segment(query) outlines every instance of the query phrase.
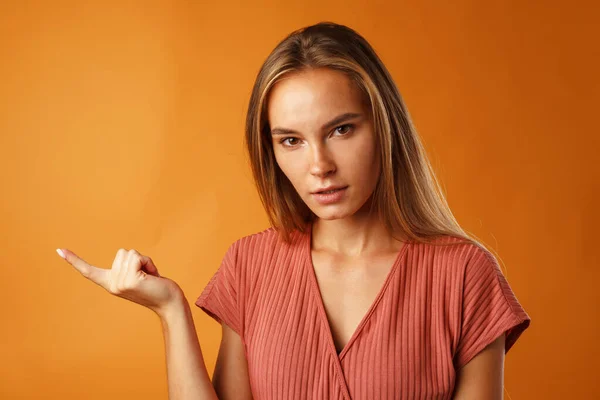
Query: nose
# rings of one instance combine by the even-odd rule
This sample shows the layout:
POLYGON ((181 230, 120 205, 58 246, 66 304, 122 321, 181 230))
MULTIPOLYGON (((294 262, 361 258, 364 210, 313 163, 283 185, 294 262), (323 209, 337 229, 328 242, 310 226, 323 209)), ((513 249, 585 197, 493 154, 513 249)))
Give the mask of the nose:
POLYGON ((326 146, 322 144, 318 144, 311 147, 310 154, 310 173, 315 176, 322 178, 327 176, 331 174, 336 170, 334 161, 326 146))

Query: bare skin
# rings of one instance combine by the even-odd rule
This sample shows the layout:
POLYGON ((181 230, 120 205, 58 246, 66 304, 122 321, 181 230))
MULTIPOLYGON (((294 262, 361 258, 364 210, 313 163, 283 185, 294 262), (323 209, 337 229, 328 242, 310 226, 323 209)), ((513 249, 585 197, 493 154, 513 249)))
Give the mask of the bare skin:
POLYGON ((319 218, 313 225, 312 252, 313 265, 338 352, 342 350, 376 297, 404 243, 391 237, 375 213, 370 211, 370 199, 381 171, 377 142, 368 106, 362 101, 361 94, 343 73, 326 70, 309 70, 291 76, 275 85, 270 97, 269 114, 275 155, 279 166, 304 201, 319 218), (341 201, 331 204, 320 204, 312 193, 330 185, 347 187, 341 201), (357 116, 340 120, 333 126, 326 123, 347 112, 357 116))
MULTIPOLYGON (((359 93, 346 76, 337 71, 321 69, 291 75, 276 84, 270 95, 268 113, 276 161, 303 200, 318 217, 314 224, 311 251, 313 264, 336 347, 339 352, 344 348, 381 288, 397 255, 405 244, 402 235, 390 235, 374 213, 370 213, 370 199, 381 171, 376 139, 368 110, 359 93), (318 202, 313 192, 331 185, 346 187, 340 202, 325 205, 318 202)), ((252 399, 244 348, 240 336, 228 326, 222 325, 222 338, 211 387, 187 302, 175 283, 159 275, 157 269, 149 258, 131 250, 121 249, 111 270, 104 270, 91 266, 71 252, 67 252, 67 260, 87 278, 102 286, 111 293, 146 306, 158 314, 162 322, 166 348, 170 399, 252 399)), ((504 353, 505 339, 502 335, 457 372, 454 400, 502 399, 504 353)))
MULTIPOLYGON (((283 128, 272 136, 277 163, 305 202, 319 218, 314 224, 311 256, 337 351, 343 349, 378 293, 398 253, 405 244, 401 235, 394 235, 401 240, 394 239, 369 211, 369 199, 380 171, 372 125, 359 94, 340 73, 328 70, 317 70, 291 76, 275 85, 270 96, 268 111, 271 129, 283 128), (322 205, 316 202, 311 192, 329 185, 349 186, 344 201, 330 205, 322 205), (361 115, 324 128, 333 118, 346 113, 361 115), (342 126, 346 123, 352 123, 354 127, 342 126)), ((503 399, 504 336, 502 335, 457 372, 454 400, 503 399)), ((214 378, 217 393, 231 393, 235 387, 245 388, 237 394, 239 399, 252 399, 247 378, 241 371, 245 368, 244 352, 240 337, 232 330, 225 326, 214 378)))
MULTIPOLYGON (((268 116, 272 132, 272 141, 277 163, 303 200, 318 217, 313 227, 311 254, 315 272, 337 351, 341 352, 377 295, 397 255, 405 244, 402 235, 391 236, 373 213, 369 213, 370 198, 380 172, 380 161, 376 149, 377 143, 369 113, 359 93, 341 72, 322 69, 293 74, 276 84, 269 97, 268 116), (343 200, 335 204, 321 205, 311 193, 328 185, 347 186, 343 200), (354 115, 332 125, 328 123, 346 113, 354 115)), ((454 400, 502 399, 504 351, 503 335, 457 372, 454 400)), ((223 339, 215 372, 217 393, 227 393, 237 385, 248 389, 249 383, 239 372, 245 365, 243 348, 239 337, 232 329, 223 326, 223 339)), ((245 390, 238 394, 242 400, 252 398, 250 392, 245 390)))
POLYGON ((380 253, 353 257, 333 252, 326 249, 313 247, 312 252, 313 265, 337 352, 340 353, 348 342, 380 291, 402 246, 401 242, 394 247, 382 249, 380 253))
POLYGON ((171 279, 161 276, 156 266, 150 257, 141 254, 135 250, 119 249, 110 269, 100 268, 90 264, 68 249, 57 249, 57 252, 83 276, 103 288, 109 293, 149 308, 159 316, 163 332, 167 365, 169 400, 199 399, 214 400, 217 396, 207 372, 189 305, 179 286, 171 279))

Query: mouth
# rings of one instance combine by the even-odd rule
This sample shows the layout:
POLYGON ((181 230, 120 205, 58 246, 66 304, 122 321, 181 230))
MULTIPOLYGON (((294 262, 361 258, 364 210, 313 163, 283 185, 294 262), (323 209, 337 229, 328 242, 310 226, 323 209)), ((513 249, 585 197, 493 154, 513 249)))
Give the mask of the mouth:
POLYGON ((338 187, 330 187, 326 189, 310 193, 313 194, 331 194, 347 188, 347 186, 340 186, 338 187))
POLYGON ((346 193, 348 186, 344 186, 346 187, 342 187, 325 190, 319 191, 311 194, 317 202, 322 205, 331 205, 341 203, 346 197, 346 193))

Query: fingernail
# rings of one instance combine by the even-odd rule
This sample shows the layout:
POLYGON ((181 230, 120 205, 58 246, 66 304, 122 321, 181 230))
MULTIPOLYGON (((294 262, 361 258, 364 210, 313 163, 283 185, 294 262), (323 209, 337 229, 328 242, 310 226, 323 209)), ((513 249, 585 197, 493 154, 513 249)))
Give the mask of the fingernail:
POLYGON ((62 250, 60 249, 56 249, 57 252, 59 256, 63 258, 64 260, 65 256, 62 250))

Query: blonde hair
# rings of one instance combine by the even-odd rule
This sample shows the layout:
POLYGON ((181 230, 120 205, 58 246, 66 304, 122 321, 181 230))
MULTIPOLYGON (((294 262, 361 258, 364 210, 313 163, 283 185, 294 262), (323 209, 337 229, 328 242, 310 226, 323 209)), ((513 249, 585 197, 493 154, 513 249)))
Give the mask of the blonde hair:
POLYGON ((468 234, 458 223, 450 209, 402 98, 390 74, 368 42, 360 35, 349 27, 329 22, 323 22, 294 31, 282 40, 269 55, 258 73, 249 102, 245 131, 246 144, 252 171, 259 195, 272 226, 288 242, 293 229, 305 232, 308 226, 316 217, 296 192, 291 183, 279 168, 274 155, 267 112, 267 103, 270 91, 281 78, 291 73, 313 68, 329 68, 345 73, 360 89, 371 109, 374 130, 378 136, 382 172, 373 194, 373 206, 392 235, 400 231, 411 241, 433 243, 433 238, 443 235, 450 235, 485 248, 473 234, 468 234))

